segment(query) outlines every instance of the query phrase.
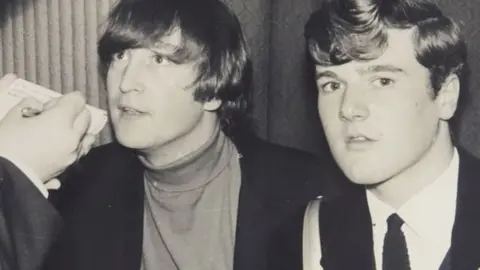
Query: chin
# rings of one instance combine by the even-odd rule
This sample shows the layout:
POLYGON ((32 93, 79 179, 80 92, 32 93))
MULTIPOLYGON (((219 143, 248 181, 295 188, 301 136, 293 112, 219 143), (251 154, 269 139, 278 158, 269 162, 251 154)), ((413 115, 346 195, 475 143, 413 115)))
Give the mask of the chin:
POLYGON ((150 145, 148 138, 143 137, 138 134, 127 134, 117 133, 116 135, 115 133, 116 140, 123 146, 131 149, 135 149, 138 150, 148 148, 150 145))
POLYGON ((369 186, 379 184, 383 182, 386 178, 383 177, 383 173, 367 167, 357 168, 350 166, 348 169, 344 170, 343 169, 344 173, 350 181, 356 184, 369 186))
POLYGON ((360 185, 369 186, 373 186, 379 184, 383 182, 383 180, 371 178, 367 176, 347 176, 349 180, 353 183, 360 185))

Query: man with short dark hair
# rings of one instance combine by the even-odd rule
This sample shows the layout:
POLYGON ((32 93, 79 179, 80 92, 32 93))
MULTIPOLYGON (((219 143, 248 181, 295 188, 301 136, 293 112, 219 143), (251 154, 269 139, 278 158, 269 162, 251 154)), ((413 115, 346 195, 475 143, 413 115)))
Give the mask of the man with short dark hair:
POLYGON ((94 149, 71 172, 54 200, 67 224, 45 267, 49 270, 103 270, 107 269, 126 270, 186 269, 205 270, 243 269, 248 270, 265 269, 267 244, 271 232, 291 211, 317 196, 322 188, 320 161, 303 152, 274 145, 251 137, 242 121, 246 116, 250 86, 244 82, 249 75, 247 50, 238 19, 220 0, 125 0, 119 2, 112 10, 107 20, 106 29, 99 41, 98 48, 102 70, 107 87, 110 118, 115 135, 115 142, 94 149))
MULTIPOLYGON (((309 53, 315 65, 316 82, 318 90, 318 110, 331 151, 337 163, 349 180, 355 185, 342 196, 323 198, 319 209, 320 252, 321 258, 315 258, 315 269, 479 269, 480 231, 480 212, 478 195, 480 191, 480 161, 454 143, 452 135, 458 124, 458 119, 467 94, 466 83, 468 71, 465 41, 457 24, 450 18, 443 14, 436 4, 420 0, 371 1, 349 0, 330 0, 325 2, 321 9, 312 15, 305 28, 309 53)), ((275 243, 272 252, 272 269, 302 269, 301 228, 300 224, 295 231, 296 235, 286 233, 283 244, 275 243), (274 249, 282 244, 286 249, 274 249)))

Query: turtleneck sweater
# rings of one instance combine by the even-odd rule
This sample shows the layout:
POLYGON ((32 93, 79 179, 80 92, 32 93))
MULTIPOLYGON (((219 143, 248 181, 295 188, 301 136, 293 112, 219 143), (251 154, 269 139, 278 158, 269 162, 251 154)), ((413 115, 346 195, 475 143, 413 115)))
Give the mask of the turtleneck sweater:
POLYGON ((241 175, 238 151, 234 145, 221 131, 218 131, 204 144, 198 149, 184 157, 169 164, 155 167, 143 158, 139 158, 145 167, 145 195, 144 218, 142 269, 147 270, 228 270, 233 269, 233 260, 236 224, 241 175))

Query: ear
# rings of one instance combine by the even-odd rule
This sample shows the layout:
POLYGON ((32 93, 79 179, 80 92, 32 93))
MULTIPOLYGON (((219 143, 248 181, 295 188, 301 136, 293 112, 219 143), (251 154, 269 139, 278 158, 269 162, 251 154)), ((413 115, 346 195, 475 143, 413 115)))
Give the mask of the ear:
POLYGON ((212 100, 204 102, 203 106, 204 110, 211 112, 216 111, 220 106, 222 102, 220 99, 212 99, 212 100))
POLYGON ((437 93, 436 102, 439 112, 439 117, 444 120, 449 120, 454 114, 457 108, 458 101, 460 90, 460 82, 458 76, 453 74, 448 76, 442 86, 439 92, 437 93))

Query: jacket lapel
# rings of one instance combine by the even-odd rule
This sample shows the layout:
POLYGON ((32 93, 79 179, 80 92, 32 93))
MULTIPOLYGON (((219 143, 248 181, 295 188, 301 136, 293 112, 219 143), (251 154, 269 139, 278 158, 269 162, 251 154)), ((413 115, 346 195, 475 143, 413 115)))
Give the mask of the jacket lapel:
MULTIPOLYGON (((354 191, 353 193, 345 194, 341 199, 325 200, 321 210, 322 252, 322 261, 324 269, 363 269, 368 270, 375 269, 373 250, 371 219, 366 199, 365 192, 354 191)), ((480 170, 480 161, 464 150, 459 148, 460 163, 459 170, 456 212, 455 221, 452 233, 452 242, 451 247, 439 270, 464 269, 480 269, 480 258, 479 254, 480 248, 480 170)))
POLYGON ((73 236, 75 240, 69 240, 70 247, 74 249, 72 253, 73 260, 67 263, 71 269, 82 270, 86 269, 95 270, 113 269, 124 270, 140 270, 142 248, 143 216, 143 170, 137 159, 130 152, 126 153, 123 152, 113 160, 94 160, 100 164, 97 168, 86 172, 82 176, 93 183, 87 195, 82 197, 74 211, 73 218, 70 222, 69 235, 73 236))
POLYGON ((255 194, 255 189, 251 186, 262 179, 253 179, 255 174, 252 160, 244 157, 240 159, 241 172, 242 172, 237 218, 236 235, 234 255, 234 270, 253 270, 258 269, 258 262, 265 261, 262 247, 251 242, 258 239, 258 243, 267 242, 260 240, 266 236, 265 224, 270 220, 265 214, 264 205, 260 198, 259 194, 255 194))
POLYGON ((458 185, 456 212, 455 221, 452 234, 451 255, 451 259, 452 269, 478 269, 480 266, 480 217, 480 172, 479 174, 480 163, 477 159, 473 157, 463 149, 458 149, 460 158, 458 185))
POLYGON ((373 247, 373 237, 371 219, 364 189, 355 187, 353 191, 345 194, 340 198, 329 200, 327 197, 323 202, 321 212, 320 210, 322 249, 322 264, 325 269, 349 269, 370 270, 375 269, 373 247))
POLYGON ((439 270, 452 270, 451 265, 451 253, 450 249, 449 249, 441 264, 439 268, 439 270))
POLYGON ((125 179, 124 193, 123 194, 124 198, 119 198, 119 213, 118 220, 124 224, 123 229, 121 233, 124 238, 122 253, 116 260, 119 258, 124 258, 124 264, 119 266, 117 269, 131 270, 139 270, 141 266, 141 257, 143 249, 144 198, 144 189, 143 168, 140 168, 136 171, 131 171, 125 179))

